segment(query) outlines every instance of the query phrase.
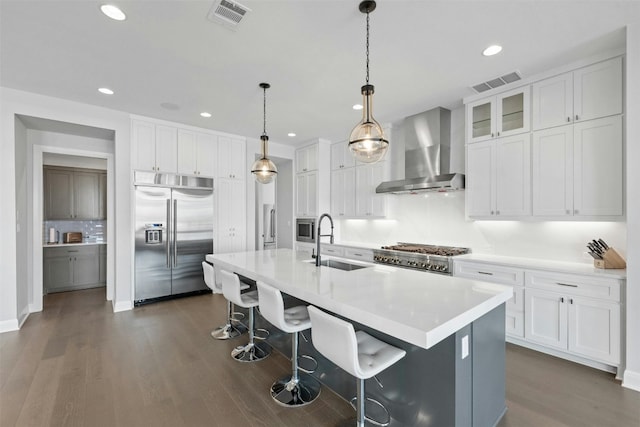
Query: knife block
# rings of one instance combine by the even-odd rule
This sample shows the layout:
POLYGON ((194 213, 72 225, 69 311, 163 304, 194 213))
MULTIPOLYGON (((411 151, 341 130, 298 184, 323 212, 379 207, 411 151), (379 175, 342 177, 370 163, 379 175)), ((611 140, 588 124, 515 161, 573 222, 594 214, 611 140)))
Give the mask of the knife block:
POLYGON ((603 255, 603 259, 599 260, 594 260, 594 265, 596 268, 607 269, 622 269, 626 268, 626 261, 612 248, 608 248, 603 255))

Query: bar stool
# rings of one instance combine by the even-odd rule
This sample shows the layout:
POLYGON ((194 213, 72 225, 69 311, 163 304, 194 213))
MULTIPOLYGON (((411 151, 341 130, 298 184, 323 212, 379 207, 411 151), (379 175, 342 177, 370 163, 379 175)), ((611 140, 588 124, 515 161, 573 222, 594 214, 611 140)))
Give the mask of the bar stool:
POLYGON ((397 348, 375 338, 363 331, 355 331, 352 324, 331 315, 313 306, 309 306, 308 310, 312 325, 312 340, 316 349, 328 359, 358 379, 356 397, 350 402, 356 401, 356 409, 357 413, 356 426, 365 427, 365 421, 380 426, 387 426, 390 422, 390 417, 385 407, 379 402, 370 398, 366 398, 369 401, 381 407, 387 415, 387 420, 382 423, 365 416, 365 379, 373 377, 394 364, 405 356, 406 351, 397 348))
MULTIPOLYGON (((289 407, 303 406, 309 404, 320 395, 320 383, 307 373, 312 373, 298 366, 298 347, 299 339, 298 334, 311 327, 307 306, 301 305, 285 309, 282 295, 279 290, 258 280, 257 285, 259 296, 259 305, 262 316, 279 329, 292 335, 292 373, 277 380, 271 387, 271 396, 279 404, 289 407)), ((311 356, 301 356, 316 361, 311 356)))
MULTIPOLYGON (((240 319, 245 316, 241 313, 237 313, 233 312, 233 307, 231 301, 227 300, 227 311, 226 324, 218 327, 211 332, 211 336, 216 339, 225 340, 235 338, 243 334, 246 330, 242 324, 234 325, 233 323, 239 320, 236 316, 241 315, 240 319)), ((215 293, 222 293, 222 287, 215 281, 215 271, 213 266, 203 260, 202 264, 204 275, 205 284, 215 293)), ((249 285, 241 283, 241 290, 249 289, 249 285)))
POLYGON ((261 360, 267 357, 271 352, 270 348, 265 342, 255 343, 255 337, 254 333, 255 329, 254 308, 259 305, 258 295, 257 291, 252 291, 241 294, 241 283, 238 275, 221 269, 222 288, 224 296, 233 303, 241 307, 249 309, 249 342, 244 346, 237 346, 230 354, 235 360, 243 362, 253 362, 261 360))

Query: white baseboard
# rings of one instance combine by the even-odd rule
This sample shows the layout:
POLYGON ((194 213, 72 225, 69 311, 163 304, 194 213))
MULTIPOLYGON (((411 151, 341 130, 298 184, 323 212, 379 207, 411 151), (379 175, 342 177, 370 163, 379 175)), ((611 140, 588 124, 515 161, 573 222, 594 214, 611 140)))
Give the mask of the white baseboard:
POLYGON ((133 309, 133 305, 132 301, 112 301, 113 309, 114 313, 119 312, 131 310, 133 309))
POLYGON ((34 304, 29 304, 29 313, 34 313, 43 311, 43 307, 41 303, 40 304, 36 303, 32 303, 34 304))
POLYGON ((631 371, 627 369, 624 371, 622 386, 633 390, 640 391, 640 373, 631 371))
POLYGON ((0 321, 0 333, 15 331, 19 330, 19 325, 17 319, 12 319, 10 320, 0 321))
POLYGON ((28 305, 24 307, 24 308, 20 315, 18 317, 18 326, 20 329, 29 316, 30 312, 29 306, 28 305))

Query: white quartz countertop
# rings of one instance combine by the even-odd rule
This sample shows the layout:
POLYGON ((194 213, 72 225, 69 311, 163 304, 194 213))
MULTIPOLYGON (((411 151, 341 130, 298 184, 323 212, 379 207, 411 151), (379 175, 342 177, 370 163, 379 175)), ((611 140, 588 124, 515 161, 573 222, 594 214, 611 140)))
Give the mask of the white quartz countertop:
MULTIPOLYGON (((343 261, 369 266, 360 270, 345 271, 323 266, 318 268, 289 249, 276 249, 262 251, 207 255, 206 259, 217 267, 235 272, 254 280, 261 280, 292 296, 422 348, 429 348, 510 299, 512 295, 512 287, 466 279, 349 260, 343 261)), ((324 255, 322 259, 332 259, 324 255)))
POLYGON ((590 263, 564 262, 529 258, 502 256, 487 254, 478 254, 472 253, 454 257, 454 262, 461 261, 470 261, 479 263, 496 264, 513 267, 542 270, 562 273, 579 274, 605 278, 626 279, 626 269, 602 269, 596 268, 590 263))
POLYGON ((94 242, 71 243, 47 243, 43 244, 44 249, 45 248, 57 247, 76 246, 80 246, 101 245, 106 245, 107 243, 106 241, 102 241, 98 242, 94 241, 94 242))

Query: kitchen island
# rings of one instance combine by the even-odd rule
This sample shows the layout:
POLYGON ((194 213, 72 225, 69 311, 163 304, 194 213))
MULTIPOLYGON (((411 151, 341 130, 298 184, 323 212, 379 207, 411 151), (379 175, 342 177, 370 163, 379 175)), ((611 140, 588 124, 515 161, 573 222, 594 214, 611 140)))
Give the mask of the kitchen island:
MULTIPOLYGON (((288 248, 264 251, 208 255, 207 260, 215 265, 216 270, 225 269, 254 280, 264 281, 293 297, 324 309, 352 322, 356 327, 407 351, 407 357, 379 375, 385 388, 378 387, 373 380, 367 392, 386 406, 392 417, 391 426, 491 426, 496 424, 506 410, 504 392, 504 303, 513 295, 510 287, 465 279, 373 264, 356 263, 367 267, 349 271, 324 266, 316 267, 312 260, 305 260, 288 248)), ((319 363, 314 375, 322 382, 347 399, 355 395, 355 380, 322 357, 308 344, 301 347, 301 352, 313 355, 319 363)), ((272 345, 287 354, 286 336, 275 334, 268 339, 272 345)))

